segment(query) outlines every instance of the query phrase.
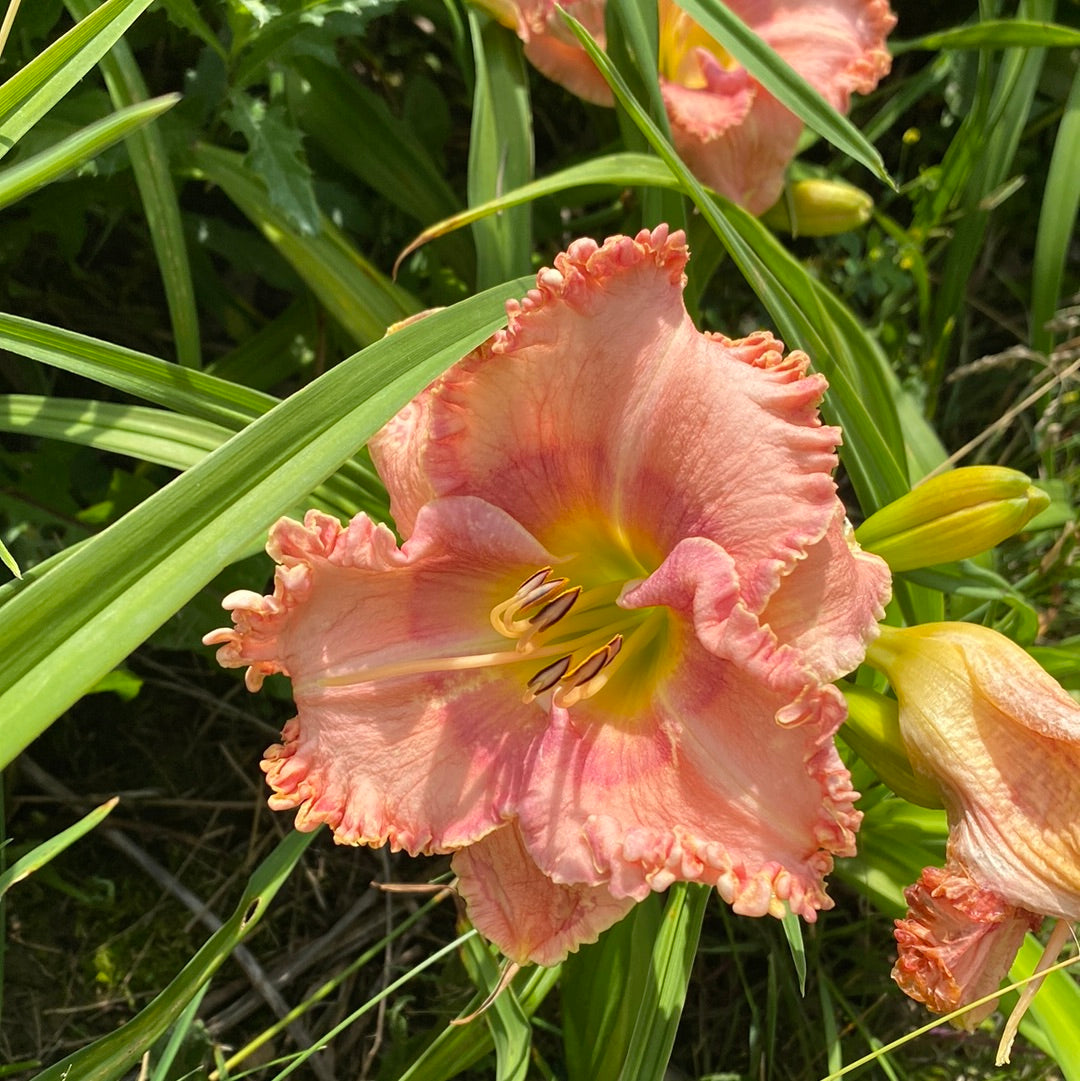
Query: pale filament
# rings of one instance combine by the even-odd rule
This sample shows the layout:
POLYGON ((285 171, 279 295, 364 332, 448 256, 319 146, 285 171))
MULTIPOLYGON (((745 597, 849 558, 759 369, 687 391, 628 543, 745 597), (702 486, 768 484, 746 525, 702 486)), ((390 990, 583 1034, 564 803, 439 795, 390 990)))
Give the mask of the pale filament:
POLYGON ((568 578, 552 578, 552 567, 543 567, 524 581, 510 598, 495 606, 490 613, 491 626, 502 636, 517 640, 513 649, 446 657, 426 657, 369 666, 348 672, 324 675, 315 682, 318 687, 348 686, 401 677, 503 666, 529 660, 555 658, 527 679, 524 701, 530 702, 550 692, 555 705, 567 707, 595 693, 607 683, 614 670, 616 658, 625 661, 623 631, 629 633, 642 622, 640 613, 625 612, 613 621, 611 608, 626 584, 614 581, 584 592, 579 586, 570 587, 568 578), (547 634, 573 612, 573 619, 549 636, 547 634))

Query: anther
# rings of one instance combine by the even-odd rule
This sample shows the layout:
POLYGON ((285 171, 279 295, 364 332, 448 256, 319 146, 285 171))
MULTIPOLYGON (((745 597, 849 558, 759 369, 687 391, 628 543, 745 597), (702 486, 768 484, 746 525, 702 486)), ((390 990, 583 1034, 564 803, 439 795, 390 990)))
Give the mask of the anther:
POLYGON ((528 594, 536 587, 547 581, 548 576, 552 571, 552 567, 543 567, 528 578, 518 587, 514 594, 514 599, 520 598, 528 594))
POLYGON ((582 591, 580 587, 574 587, 560 594, 541 608, 536 614, 529 618, 529 622, 533 629, 533 633, 538 633, 548 629, 568 614, 576 602, 582 591))
POLYGON ((561 590, 569 583, 567 578, 556 578, 540 583, 528 592, 523 594, 519 593, 514 595, 517 599, 515 614, 520 614, 561 590))
POLYGON ((622 647, 622 635, 616 635, 610 642, 589 654, 582 662, 569 673, 569 678, 564 686, 566 690, 582 686, 597 676, 614 658, 622 647))
POLYGON ((590 654, 563 679, 556 688, 553 697, 554 704, 563 708, 568 708, 597 692, 608 682, 609 674, 604 671, 621 650, 624 638, 617 634, 604 646, 590 654))
POLYGON ((527 683, 528 694, 525 701, 530 701, 557 685, 570 667, 572 662, 572 655, 567 655, 546 666, 533 675, 527 683))

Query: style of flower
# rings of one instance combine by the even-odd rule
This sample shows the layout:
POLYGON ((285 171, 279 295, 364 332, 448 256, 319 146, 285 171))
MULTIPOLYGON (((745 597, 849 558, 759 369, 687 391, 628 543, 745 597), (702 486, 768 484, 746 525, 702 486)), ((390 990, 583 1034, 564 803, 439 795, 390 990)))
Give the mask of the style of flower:
POLYGON ((236 626, 207 635, 225 666, 245 666, 252 691, 275 671, 290 675, 298 714, 263 761, 274 809, 296 808, 298 829, 329 823, 339 843, 389 846, 415 854, 449 853, 470 918, 513 962, 553 964, 620 918, 634 902, 679 880, 708 883, 739 913, 814 916, 831 905, 822 882, 835 856, 851 854, 859 820, 849 776, 832 743, 846 706, 831 681, 860 664, 890 588, 887 567, 855 544, 831 477, 840 433, 817 416, 826 381, 765 332, 738 341, 696 331, 683 305, 685 238, 662 227, 630 237, 577 241, 546 270, 523 301, 508 303, 508 325, 430 386, 377 433, 370 446, 403 542, 361 513, 346 527, 318 511, 274 525, 267 549, 278 565, 272 597, 241 590, 224 599, 236 626))
MULTIPOLYGON (((886 627, 867 653, 869 662, 886 672, 898 696, 901 733, 914 768, 937 780, 950 824, 945 869, 927 868, 918 882, 906 891, 910 912, 895 925, 899 956, 892 976, 906 993, 936 1012, 950 1012, 997 990, 1027 933, 1051 916, 1060 921, 1048 952, 1055 956, 1070 925, 1080 919, 1080 705, 1021 648, 993 630, 973 624, 941 623, 898 629, 886 627)), ((994 1009, 994 1001, 965 1014, 958 1023, 970 1029, 994 1009)))
MULTIPOLYGON (((756 215, 774 205, 782 190, 785 170, 795 155, 803 123, 736 62, 730 53, 670 0, 659 0, 659 70, 660 85, 676 148, 699 180, 756 215)), ((728 0, 727 6, 836 109, 847 113, 852 92, 869 93, 890 70, 891 59, 884 43, 896 20, 886 0, 728 0)), ((556 0, 476 0, 523 39, 525 55, 539 71, 584 99, 602 105, 614 104, 609 87, 556 10, 556 0)), ((571 0, 562 4, 604 46, 604 0, 571 0)))

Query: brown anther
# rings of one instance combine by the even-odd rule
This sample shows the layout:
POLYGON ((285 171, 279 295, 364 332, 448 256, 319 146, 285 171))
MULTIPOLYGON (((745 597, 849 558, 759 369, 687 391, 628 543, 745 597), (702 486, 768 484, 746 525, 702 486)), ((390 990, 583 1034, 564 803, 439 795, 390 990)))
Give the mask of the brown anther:
POLYGON ((515 610, 515 616, 520 616, 528 609, 535 606, 561 590, 569 583, 567 578, 555 578, 534 586, 530 591, 519 596, 515 594, 518 603, 515 610))
POLYGON ((533 675, 527 683, 528 692, 533 699, 558 684, 570 667, 572 659, 571 655, 566 655, 543 668, 533 675))
POLYGON ((621 649, 623 641, 622 635, 615 635, 606 645, 592 652, 577 666, 570 673, 564 687, 567 690, 584 685, 594 678, 611 662, 621 649))
POLYGON ((529 621, 536 634, 548 629, 568 614, 576 602, 582 591, 580 587, 575 587, 560 594, 541 608, 529 621))
POLYGON ((516 590, 514 594, 515 599, 524 596, 543 583, 547 580, 552 571, 552 567, 543 567, 527 578, 516 590))

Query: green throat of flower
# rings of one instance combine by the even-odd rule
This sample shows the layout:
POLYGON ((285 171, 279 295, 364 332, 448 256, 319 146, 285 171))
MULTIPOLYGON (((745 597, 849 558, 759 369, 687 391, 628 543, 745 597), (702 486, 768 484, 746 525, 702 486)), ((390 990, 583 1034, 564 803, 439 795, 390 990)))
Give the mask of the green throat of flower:
POLYGON ((489 612, 490 626, 510 647, 465 655, 407 659, 320 678, 321 687, 343 686, 432 673, 507 667, 506 676, 519 682, 523 701, 568 708, 604 690, 605 713, 631 718, 639 714, 653 693, 659 677, 673 662, 671 643, 671 612, 663 607, 632 609, 619 606, 621 596, 649 573, 633 555, 624 538, 604 537, 600 545, 594 535, 586 554, 572 556, 555 570, 550 566, 540 567, 489 612))

